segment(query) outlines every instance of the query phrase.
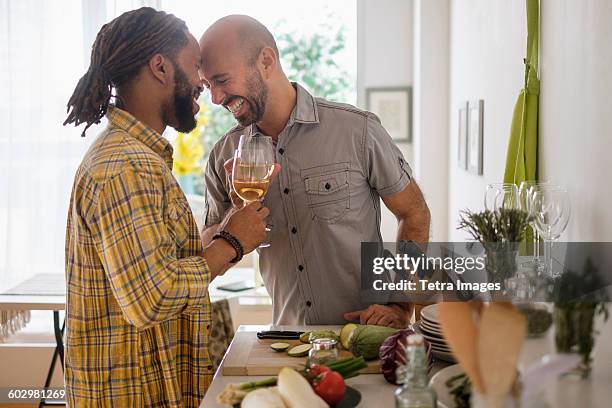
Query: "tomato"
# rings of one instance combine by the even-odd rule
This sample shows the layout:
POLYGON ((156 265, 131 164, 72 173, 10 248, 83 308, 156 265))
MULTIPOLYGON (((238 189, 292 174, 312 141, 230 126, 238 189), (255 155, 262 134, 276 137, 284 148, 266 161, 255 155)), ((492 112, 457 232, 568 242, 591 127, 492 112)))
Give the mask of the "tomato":
POLYGON ((335 405, 341 401, 345 393, 346 387, 343 377, 338 372, 332 371, 326 371, 321 374, 318 381, 314 385, 314 392, 318 395, 330 405, 335 405))
POLYGON ((313 364, 315 365, 310 366, 309 370, 308 370, 311 375, 315 377, 316 377, 322 374, 322 373, 331 371, 331 370, 328 366, 317 364, 313 364))

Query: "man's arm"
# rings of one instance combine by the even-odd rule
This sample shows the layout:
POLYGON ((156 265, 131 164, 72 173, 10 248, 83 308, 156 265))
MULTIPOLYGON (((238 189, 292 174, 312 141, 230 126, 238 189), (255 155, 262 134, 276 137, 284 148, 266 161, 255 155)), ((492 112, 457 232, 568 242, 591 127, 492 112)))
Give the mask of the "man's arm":
MULTIPOLYGON (((398 227, 397 240, 411 240, 418 244, 425 245, 429 240, 430 212, 422 194, 416 182, 413 178, 410 183, 400 192, 381 198, 386 206, 396 217, 398 221, 398 227)), ((344 317, 348 320, 359 320, 361 324, 369 324, 402 328, 408 327, 413 311, 413 304, 406 302, 399 302, 386 305, 373 304, 364 310, 346 313, 344 317)))
POLYGON ((398 227, 397 240, 410 240, 418 244, 425 244, 429 241, 430 223, 431 218, 429 209, 425 201, 421 191, 414 179, 401 191, 386 197, 381 197, 387 208, 395 215, 398 221, 398 227))
MULTIPOLYGON (((232 246, 219 239, 214 241, 198 256, 177 258, 175 239, 165 222, 163 215, 164 196, 161 188, 155 188, 161 183, 153 175, 141 172, 133 168, 126 168, 122 173, 107 181, 101 189, 93 218, 89 224, 97 230, 96 246, 113 294, 121 309, 126 320, 138 328, 147 328, 180 314, 195 310, 205 304, 208 297, 208 286, 214 277, 224 270, 236 253, 232 246)), ((269 212, 258 203, 254 203, 232 214, 223 227, 241 242, 245 252, 250 252, 266 238, 265 219, 269 212)))
POLYGON ((126 320, 138 328, 146 328, 205 304, 208 294, 208 286, 212 278, 209 266, 204 258, 197 256, 178 259, 174 239, 163 218, 163 198, 162 188, 155 188, 162 183, 154 175, 143 173, 129 166, 120 174, 105 182, 99 194, 95 212, 89 224, 97 231, 96 246, 114 296, 121 309, 126 320))
MULTIPOLYGON (((398 224, 397 241, 412 241, 422 246, 429 242, 430 224, 431 218, 429 209, 425 201, 422 193, 416 182, 413 178, 403 191, 381 198, 386 206, 396 217, 398 224)), ((408 320, 400 319, 400 323, 408 323, 413 313, 414 309, 413 304, 408 302, 398 302, 387 305, 393 308, 398 315, 408 320)))

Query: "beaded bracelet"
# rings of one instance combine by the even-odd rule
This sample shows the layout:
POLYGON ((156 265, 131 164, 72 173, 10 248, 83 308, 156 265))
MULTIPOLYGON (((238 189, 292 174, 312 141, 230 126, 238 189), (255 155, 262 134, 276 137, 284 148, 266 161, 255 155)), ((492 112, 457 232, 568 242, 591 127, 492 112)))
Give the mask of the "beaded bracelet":
POLYGON ((234 249, 237 255, 229 262, 233 264, 239 262, 243 257, 244 253, 244 249, 239 240, 234 236, 228 232, 222 230, 213 236, 211 240, 219 239, 217 238, 223 239, 229 243, 234 249))

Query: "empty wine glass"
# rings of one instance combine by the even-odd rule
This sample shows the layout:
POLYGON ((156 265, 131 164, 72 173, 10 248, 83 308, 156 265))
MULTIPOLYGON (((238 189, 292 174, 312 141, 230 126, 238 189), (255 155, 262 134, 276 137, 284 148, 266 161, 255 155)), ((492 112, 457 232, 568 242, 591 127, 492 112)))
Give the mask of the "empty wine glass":
POLYGON ((544 251, 544 273, 549 276, 554 278, 559 275, 553 270, 552 263, 552 246, 554 241, 558 240, 567 227, 570 218, 571 208, 568 191, 558 186, 544 186, 533 187, 533 197, 531 203, 531 207, 534 218, 534 226, 545 242, 544 251))
POLYGON ((527 213, 531 218, 530 224, 533 234, 533 260, 526 263, 525 265, 534 265, 538 268, 539 260, 539 248, 540 238, 534 224, 533 215, 531 206, 532 200, 532 194, 535 187, 551 185, 548 181, 526 180, 521 182, 519 189, 519 208, 527 213))
POLYGON ((517 186, 511 183, 492 183, 487 185, 484 199, 485 209, 493 212, 497 212, 501 209, 515 209, 519 208, 519 192, 517 186))
MULTIPOLYGON (((232 173, 232 184, 235 192, 244 202, 249 203, 263 199, 269 187, 274 169, 275 161, 275 152, 272 138, 267 136, 253 136, 241 135, 238 148, 235 152, 232 173)), ((269 247, 271 244, 266 241, 259 246, 261 248, 269 247)), ((265 230, 270 231, 269 225, 265 230)))

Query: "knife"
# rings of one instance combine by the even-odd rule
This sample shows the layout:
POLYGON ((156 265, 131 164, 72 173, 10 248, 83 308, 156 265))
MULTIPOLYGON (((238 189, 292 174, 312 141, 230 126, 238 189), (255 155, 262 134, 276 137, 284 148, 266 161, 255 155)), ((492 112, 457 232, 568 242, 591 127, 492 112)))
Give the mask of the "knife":
POLYGON ((297 331, 280 331, 270 330, 268 331, 261 331, 257 332, 257 338, 260 339, 299 339, 301 334, 305 332, 297 331))

